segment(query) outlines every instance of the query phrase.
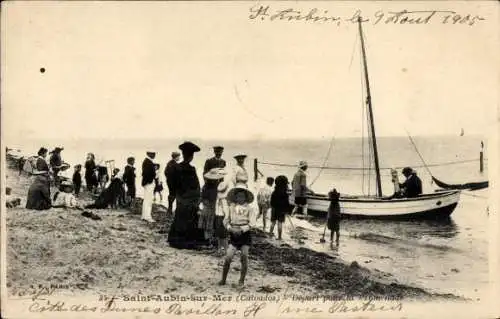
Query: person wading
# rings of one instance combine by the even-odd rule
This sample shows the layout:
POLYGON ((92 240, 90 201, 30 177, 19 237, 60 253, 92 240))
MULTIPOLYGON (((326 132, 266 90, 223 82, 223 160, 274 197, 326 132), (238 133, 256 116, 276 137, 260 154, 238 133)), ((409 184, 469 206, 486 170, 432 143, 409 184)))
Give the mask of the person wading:
POLYGON ((168 234, 168 241, 170 246, 180 249, 193 249, 200 245, 205 244, 204 235, 202 230, 198 229, 198 212, 200 201, 200 183, 196 172, 196 168, 190 164, 194 157, 194 153, 200 151, 200 148, 192 142, 185 142, 178 147, 182 151, 183 161, 177 165, 171 176, 176 196, 176 207, 173 221, 168 234))
POLYGON ((169 193, 168 196, 168 206, 167 210, 169 214, 171 214, 173 210, 173 204, 175 200, 176 194, 175 195, 174 175, 175 171, 180 159, 180 153, 174 151, 171 155, 171 159, 167 164, 165 168, 164 172, 169 193))
POLYGON ((314 192, 307 187, 307 177, 306 173, 308 166, 307 161, 300 161, 298 170, 295 174, 292 183, 293 192, 294 196, 294 200, 295 206, 292 212, 292 216, 296 213, 307 215, 307 197, 306 197, 308 193, 314 194, 314 192))
POLYGON ((142 164, 142 185, 144 189, 143 201, 142 210, 142 219, 150 222, 154 222, 154 221, 151 215, 153 199, 154 184, 155 172, 155 167, 153 161, 155 157, 156 153, 154 152, 146 152, 147 157, 144 160, 142 164))

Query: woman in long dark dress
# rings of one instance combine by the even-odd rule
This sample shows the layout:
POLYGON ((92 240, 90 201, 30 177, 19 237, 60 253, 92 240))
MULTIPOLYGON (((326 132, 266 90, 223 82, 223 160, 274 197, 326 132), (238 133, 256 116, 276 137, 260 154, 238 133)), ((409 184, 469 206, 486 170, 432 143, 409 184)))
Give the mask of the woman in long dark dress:
POLYGON ((28 192, 26 206, 27 209, 40 210, 45 210, 50 209, 52 205, 50 195, 50 185, 49 176, 44 172, 39 172, 35 177, 32 184, 30 186, 28 192))
POLYGON ((97 179, 95 175, 96 166, 95 162, 95 158, 93 154, 89 153, 87 156, 87 159, 85 163, 85 178, 87 189, 88 191, 92 191, 97 185, 97 179))
POLYGON ((204 236, 203 230, 198 228, 198 212, 200 200, 200 184, 195 168, 190 163, 193 159, 194 153, 200 151, 200 148, 191 142, 185 142, 178 147, 183 152, 183 161, 175 169, 173 178, 175 187, 175 191, 177 204, 175 212, 174 220, 169 230, 168 239, 170 246, 181 249, 193 249, 200 245, 206 244, 204 236))

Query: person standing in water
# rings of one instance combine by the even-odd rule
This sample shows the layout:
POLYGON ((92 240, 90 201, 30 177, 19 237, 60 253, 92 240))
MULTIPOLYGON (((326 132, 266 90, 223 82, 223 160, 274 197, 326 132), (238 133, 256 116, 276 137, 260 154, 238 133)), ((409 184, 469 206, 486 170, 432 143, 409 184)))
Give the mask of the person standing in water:
POLYGON ((275 179, 271 177, 267 177, 265 185, 259 189, 257 197, 258 208, 259 210, 257 218, 258 220, 262 216, 263 227, 263 231, 266 232, 266 226, 268 211, 271 207, 270 200, 271 202, 271 196, 273 192, 272 187, 275 179))
POLYGON ((270 201, 271 209, 271 225, 269 234, 274 237, 274 227, 278 221, 278 240, 282 240, 282 225, 285 220, 285 216, 291 212, 291 206, 289 201, 288 188, 288 180, 285 175, 281 175, 276 177, 274 190, 272 193, 270 201))
POLYGON ((339 246, 339 240, 340 234, 339 234, 341 214, 339 199, 340 199, 340 195, 335 188, 329 192, 330 203, 327 216, 327 225, 329 230, 331 231, 330 236, 330 242, 333 243, 334 234, 336 234, 336 245, 339 246))
POLYGON ((292 215, 296 213, 307 215, 307 193, 315 194, 307 186, 307 177, 306 173, 308 166, 307 161, 300 161, 298 170, 294 176, 292 183, 294 198, 295 206, 293 210, 292 215))

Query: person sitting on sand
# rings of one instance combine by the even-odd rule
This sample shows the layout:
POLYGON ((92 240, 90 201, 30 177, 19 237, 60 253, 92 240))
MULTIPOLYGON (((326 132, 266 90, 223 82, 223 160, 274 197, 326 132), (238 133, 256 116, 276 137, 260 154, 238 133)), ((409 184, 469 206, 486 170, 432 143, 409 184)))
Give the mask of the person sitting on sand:
POLYGON ((241 269, 239 282, 239 286, 243 287, 248 267, 248 256, 251 243, 251 229, 254 219, 253 209, 249 204, 253 202, 254 196, 248 189, 246 185, 238 182, 228 193, 227 198, 229 205, 229 211, 224 220, 224 224, 229 233, 230 240, 223 267, 222 278, 218 285, 225 285, 230 266, 236 250, 241 250, 241 269))
POLYGON ((271 195, 270 203, 271 209, 271 220, 270 235, 274 237, 274 227, 278 221, 278 240, 282 240, 282 225, 285 219, 285 215, 291 212, 291 206, 289 201, 288 188, 289 183, 287 177, 283 175, 279 175, 281 176, 276 177, 274 190, 271 195))
POLYGON ((261 188, 260 189, 257 196, 257 200, 259 212, 257 218, 258 220, 262 214, 263 227, 263 231, 266 232, 267 213, 271 206, 270 205, 271 196, 273 191, 272 187, 274 182, 274 178, 270 177, 269 176, 266 180, 266 184, 261 188))
POLYGON ((74 185, 69 181, 65 181, 60 182, 59 192, 56 192, 53 199, 53 203, 52 207, 57 208, 62 208, 60 207, 69 208, 81 208, 76 198, 73 194, 74 189, 74 185))
POLYGON ((113 177, 109 186, 103 190, 93 204, 87 205, 84 207, 86 208, 105 209, 111 206, 111 208, 118 208, 118 206, 124 206, 125 191, 123 186, 123 182, 118 176, 119 169, 115 168, 113 171, 113 177))
POLYGON ((35 177, 32 184, 30 186, 28 192, 26 206, 27 209, 40 210, 46 210, 51 208, 50 185, 50 180, 49 176, 45 170, 41 172, 34 172, 35 177))
POLYGON ((74 191, 76 196, 79 196, 80 191, 82 182, 81 171, 82 166, 79 164, 78 164, 74 166, 74 173, 72 179, 74 187, 74 191))
POLYGON ((329 230, 331 231, 330 236, 330 242, 333 243, 333 238, 335 232, 336 235, 336 245, 339 246, 339 238, 340 234, 339 234, 341 214, 339 199, 340 199, 340 195, 335 188, 329 192, 330 203, 327 215, 327 225, 329 230))

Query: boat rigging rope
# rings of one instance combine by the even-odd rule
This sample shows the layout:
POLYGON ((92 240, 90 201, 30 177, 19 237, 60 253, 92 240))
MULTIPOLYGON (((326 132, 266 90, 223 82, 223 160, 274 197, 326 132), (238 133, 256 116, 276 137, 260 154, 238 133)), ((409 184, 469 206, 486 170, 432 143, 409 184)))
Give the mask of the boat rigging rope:
POLYGON ((321 174, 323 170, 325 167, 325 165, 328 160, 332 147, 334 141, 334 137, 332 136, 328 150, 323 162, 318 173, 314 179, 313 179, 312 183, 310 183, 309 187, 313 187, 312 186, 317 180, 321 174))
MULTIPOLYGON (((309 165, 309 168, 317 168, 335 170, 356 170, 361 171, 372 170, 372 168, 356 167, 344 167, 322 166, 324 167, 319 166, 309 165)), ((479 162, 479 159, 469 159, 471 160, 466 160, 446 162, 441 163, 429 164, 425 165, 428 167, 436 167, 445 166, 475 162, 479 162)), ((287 167, 296 167, 296 164, 277 163, 269 162, 263 162, 259 161, 258 163, 264 165, 276 166, 287 167)), ((401 169, 404 167, 395 166, 397 167, 381 167, 380 170, 401 169)), ((418 165, 412 165, 412 167, 419 168, 425 167, 418 165)))
POLYGON ((422 156, 418 150, 412 138, 408 132, 408 131, 405 130, 412 144, 415 149, 416 152, 420 158, 425 168, 431 177, 433 177, 433 175, 428 167, 425 162, 422 156))

